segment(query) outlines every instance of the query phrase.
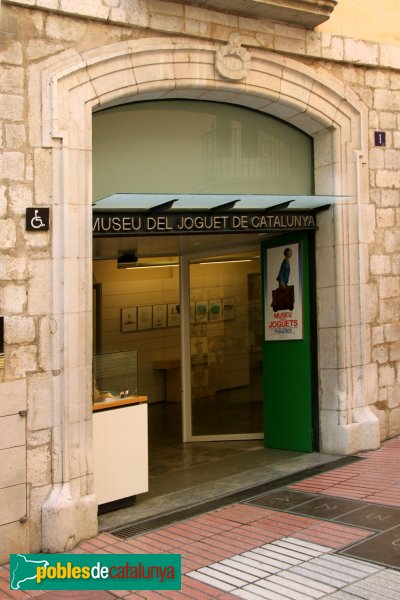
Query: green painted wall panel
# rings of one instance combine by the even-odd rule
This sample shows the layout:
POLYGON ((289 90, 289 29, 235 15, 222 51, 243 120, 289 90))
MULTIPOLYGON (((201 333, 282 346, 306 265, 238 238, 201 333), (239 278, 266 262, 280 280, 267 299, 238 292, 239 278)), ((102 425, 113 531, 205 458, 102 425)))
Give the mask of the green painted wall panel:
MULTIPOLYGON (((312 365, 310 315, 310 295, 309 242, 306 232, 280 237, 262 244, 263 258, 267 249, 276 246, 284 246, 301 242, 301 249, 303 308, 303 340, 288 340, 266 341, 263 334, 263 366, 264 406, 264 423, 265 445, 267 447, 309 452, 313 451, 312 432, 312 365)), ((263 260, 263 302, 271 302, 271 298, 265 298, 265 290, 266 266, 263 260)))

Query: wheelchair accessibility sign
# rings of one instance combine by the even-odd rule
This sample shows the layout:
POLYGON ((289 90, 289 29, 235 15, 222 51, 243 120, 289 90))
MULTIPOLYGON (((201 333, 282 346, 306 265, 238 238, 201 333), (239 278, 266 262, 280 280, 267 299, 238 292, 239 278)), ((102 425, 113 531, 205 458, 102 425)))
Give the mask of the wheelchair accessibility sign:
POLYGON ((34 208, 30 207, 26 209, 26 231, 49 231, 50 208, 34 208))

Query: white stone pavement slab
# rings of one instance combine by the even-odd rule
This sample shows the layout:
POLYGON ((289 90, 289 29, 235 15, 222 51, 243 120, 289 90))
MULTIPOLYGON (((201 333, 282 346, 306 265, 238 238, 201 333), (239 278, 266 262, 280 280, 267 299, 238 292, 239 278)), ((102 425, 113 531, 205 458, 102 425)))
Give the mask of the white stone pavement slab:
POLYGON ((331 548, 307 542, 290 537, 286 537, 188 573, 187 575, 245 600, 307 600, 328 598, 334 600, 398 600, 400 596, 400 572, 360 560, 341 556, 334 554, 331 548))

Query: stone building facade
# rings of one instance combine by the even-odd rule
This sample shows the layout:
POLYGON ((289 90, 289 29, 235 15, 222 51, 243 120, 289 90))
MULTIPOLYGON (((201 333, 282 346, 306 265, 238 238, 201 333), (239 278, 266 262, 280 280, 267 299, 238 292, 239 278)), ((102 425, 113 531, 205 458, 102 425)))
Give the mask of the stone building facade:
POLYGON ((378 447, 381 441, 400 434, 400 230, 400 46, 356 39, 317 29, 344 0, 296 0, 292 2, 244 0, 234 3, 223 0, 185 2, 161 0, 2 0, 0 11, 0 131, 2 147, 0 193, 0 313, 4 318, 5 365, 0 371, 0 562, 8 562, 10 552, 64 551, 97 532, 97 504, 93 489, 91 446, 92 276, 91 251, 91 118, 93 110, 139 100, 185 98, 233 103, 272 115, 308 133, 314 140, 316 194, 343 195, 347 199, 320 216, 316 251, 320 428, 322 452, 347 454, 378 447), (50 207, 50 231, 30 232, 24 227, 27 207, 50 207), (385 145, 379 146, 379 133, 385 133, 385 145))

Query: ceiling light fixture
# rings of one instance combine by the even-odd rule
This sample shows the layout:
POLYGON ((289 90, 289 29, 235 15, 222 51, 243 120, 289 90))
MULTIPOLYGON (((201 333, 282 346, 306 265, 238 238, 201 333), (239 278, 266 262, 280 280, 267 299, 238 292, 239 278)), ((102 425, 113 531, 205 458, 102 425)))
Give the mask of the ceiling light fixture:
POLYGON ((225 259, 227 260, 213 261, 213 260, 202 262, 196 263, 202 265, 218 264, 235 263, 252 262, 253 259, 225 259))
POLYGON ((153 268, 178 267, 178 263, 158 264, 140 264, 140 263, 133 266, 126 267, 124 268, 133 269, 153 268))

